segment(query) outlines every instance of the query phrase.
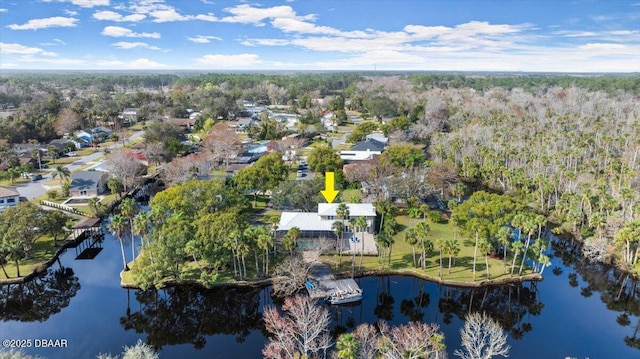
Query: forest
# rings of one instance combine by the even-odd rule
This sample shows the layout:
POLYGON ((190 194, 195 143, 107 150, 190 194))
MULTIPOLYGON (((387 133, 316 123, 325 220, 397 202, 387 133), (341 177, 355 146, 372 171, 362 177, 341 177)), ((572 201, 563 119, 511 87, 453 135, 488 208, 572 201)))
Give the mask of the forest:
MULTIPOLYGON (((631 270, 637 266, 640 249, 640 175, 638 160, 640 149, 640 77, 636 75, 466 74, 395 73, 305 73, 291 74, 106 75, 25 75, 0 78, 0 100, 10 111, 0 124, 0 140, 4 159, 11 144, 30 141, 47 141, 70 130, 106 123, 115 128, 127 126, 118 115, 124 108, 139 108, 137 119, 147 126, 168 117, 186 117, 190 108, 203 113, 195 128, 210 130, 215 123, 233 119, 243 108, 243 100, 265 105, 281 105, 302 117, 298 132, 304 136, 314 136, 323 131, 318 125, 320 116, 329 111, 337 112, 340 124, 349 125, 346 113, 370 120, 353 127, 349 141, 356 141, 374 130, 383 130, 394 149, 420 148, 422 153, 386 157, 413 161, 407 167, 437 168, 441 176, 440 190, 450 196, 469 197, 472 189, 484 189, 509 195, 546 217, 557 226, 556 231, 569 234, 585 243, 584 252, 592 260, 616 263, 631 270)), ((259 139, 272 139, 288 134, 265 118, 248 134, 259 139)), ((374 164, 355 177, 344 176, 347 182, 374 181, 385 173, 385 164, 374 164)), ((401 163, 393 163, 397 167, 406 167, 401 163)))

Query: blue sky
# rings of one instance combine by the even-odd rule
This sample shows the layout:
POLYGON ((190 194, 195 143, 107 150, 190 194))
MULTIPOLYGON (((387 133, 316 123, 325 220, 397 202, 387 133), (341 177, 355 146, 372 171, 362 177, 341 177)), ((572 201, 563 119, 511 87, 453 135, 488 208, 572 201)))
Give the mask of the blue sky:
POLYGON ((593 72, 640 72, 640 0, 568 1, 558 0, 442 1, 420 0, 294 0, 260 2, 216 0, 0 0, 0 69, 58 69, 81 70, 135 69, 154 70, 373 70, 497 71, 593 72))

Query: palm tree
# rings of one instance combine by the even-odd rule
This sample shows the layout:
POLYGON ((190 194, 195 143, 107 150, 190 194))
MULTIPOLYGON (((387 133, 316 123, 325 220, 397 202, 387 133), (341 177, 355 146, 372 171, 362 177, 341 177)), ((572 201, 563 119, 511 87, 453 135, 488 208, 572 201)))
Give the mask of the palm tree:
POLYGON ((458 241, 454 239, 450 239, 450 240, 445 241, 444 248, 445 254, 447 254, 449 259, 448 273, 449 275, 451 271, 452 257, 456 256, 459 253, 460 249, 458 241))
POLYGON ((413 263, 415 269, 417 266, 416 259, 415 246, 418 242, 418 239, 417 234, 415 228, 409 228, 405 233, 404 237, 405 243, 411 245, 413 254, 413 263))
POLYGON ((147 236, 150 232, 150 227, 153 223, 151 213, 150 211, 143 211, 134 216, 132 229, 134 234, 141 236, 141 242, 143 249, 149 243, 145 243, 145 239, 148 239, 147 236))
POLYGON ((132 261, 135 261, 136 257, 135 250, 135 240, 133 230, 133 218, 135 217, 137 209, 135 202, 131 197, 125 199, 121 202, 120 207, 121 215, 128 219, 129 226, 129 230, 131 237, 132 261))
POLYGON ((285 246, 285 241, 283 241, 283 245, 286 249, 290 251, 290 255, 293 256, 293 251, 296 247, 297 243, 297 239, 298 239, 301 233, 301 230, 297 227, 293 227, 288 230, 286 235, 288 240, 286 245, 285 246))
POLYGON ((339 221, 335 221, 334 223, 333 221, 332 228, 333 232, 336 236, 336 250, 338 251, 339 255, 339 265, 341 265, 342 249, 342 235, 344 227, 344 224, 339 221))
POLYGON ((126 232, 128 227, 126 218, 119 214, 115 214, 109 224, 109 229, 118 239, 120 243, 121 248, 121 252, 124 266, 124 272, 129 270, 126 260, 123 241, 123 236, 126 232))
POLYGON ((514 270, 517 257, 524 247, 524 246, 520 240, 518 239, 511 244, 513 252, 513 260, 511 270, 511 275, 513 275, 514 270))
POLYGON ((349 219, 350 213, 348 206, 344 203, 342 203, 337 207, 336 211, 336 215, 340 220, 341 218, 343 226, 343 230, 344 232, 345 224, 345 220, 349 219))
POLYGON ((343 359, 358 359, 358 354, 359 342, 356 338, 353 333, 346 333, 341 335, 340 336, 336 344, 337 354, 338 358, 343 359))
POLYGON ((490 279, 490 270, 489 266, 488 257, 489 254, 493 248, 492 244, 489 238, 488 237, 484 237, 480 240, 479 244, 479 248, 485 255, 485 262, 487 274, 487 278, 490 279))
POLYGON ((56 172, 52 173, 52 178, 54 178, 58 177, 60 181, 60 185, 62 186, 63 179, 64 180, 68 180, 70 176, 70 170, 65 167, 61 165, 57 165, 59 166, 56 166, 55 171, 56 172))
POLYGON ((47 153, 48 151, 49 156, 53 161, 54 165, 56 163, 57 155, 58 155, 58 151, 57 147, 53 145, 49 145, 47 148, 47 153))
POLYGON ((417 224, 415 228, 417 237, 419 238, 422 244, 422 258, 421 263, 422 269, 426 269, 426 254, 428 249, 432 247, 432 243, 426 239, 430 231, 430 227, 429 227, 428 223, 423 221, 417 224))
POLYGON ((261 227, 257 227, 255 234, 257 236, 256 240, 259 248, 265 251, 264 268, 264 274, 268 276, 269 268, 269 250, 273 245, 273 238, 268 228, 264 226, 259 226, 261 227))
POLYGON ((363 257, 364 249, 364 237, 367 224, 366 217, 360 216, 361 217, 357 217, 355 223, 357 227, 361 230, 361 236, 362 234, 361 240, 362 244, 361 253, 361 257, 359 266, 359 270, 363 269, 362 268, 363 257))
POLYGON ((91 215, 94 217, 98 217, 99 215, 99 208, 98 206, 99 202, 99 198, 94 196, 95 197, 90 198, 87 204, 91 212, 91 215))
POLYGON ((435 240, 435 244, 434 246, 439 252, 439 277, 442 278, 442 255, 444 248, 445 242, 444 244, 444 239, 440 239, 440 238, 435 240))

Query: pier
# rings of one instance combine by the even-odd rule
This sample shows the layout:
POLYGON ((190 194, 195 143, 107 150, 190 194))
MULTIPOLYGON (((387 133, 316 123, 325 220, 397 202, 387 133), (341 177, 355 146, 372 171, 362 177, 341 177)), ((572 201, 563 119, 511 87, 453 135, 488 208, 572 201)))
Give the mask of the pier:
POLYGON ((362 296, 362 291, 356 281, 352 278, 344 279, 335 279, 330 266, 317 261, 311 264, 309 272, 309 280, 307 284, 307 290, 311 298, 318 299, 326 299, 333 304, 346 303, 360 300, 362 296))

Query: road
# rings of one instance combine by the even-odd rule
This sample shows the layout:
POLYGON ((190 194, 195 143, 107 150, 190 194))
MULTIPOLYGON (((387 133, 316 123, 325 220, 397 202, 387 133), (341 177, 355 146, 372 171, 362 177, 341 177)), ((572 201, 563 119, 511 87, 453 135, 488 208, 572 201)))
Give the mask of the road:
MULTIPOLYGON (((44 195, 49 189, 43 185, 52 179, 52 172, 43 173, 43 177, 41 180, 28 182, 17 186, 16 189, 20 194, 20 196, 30 199, 44 195)), ((77 160, 65 166, 71 172, 77 171, 81 167, 92 162, 97 162, 98 159, 104 155, 104 151, 99 151, 86 156, 81 156, 77 158, 77 160)), ((129 142, 143 137, 145 131, 138 131, 127 138, 125 141, 129 142)), ((119 142, 106 148, 109 150, 114 150, 123 146, 123 142, 119 142)))

